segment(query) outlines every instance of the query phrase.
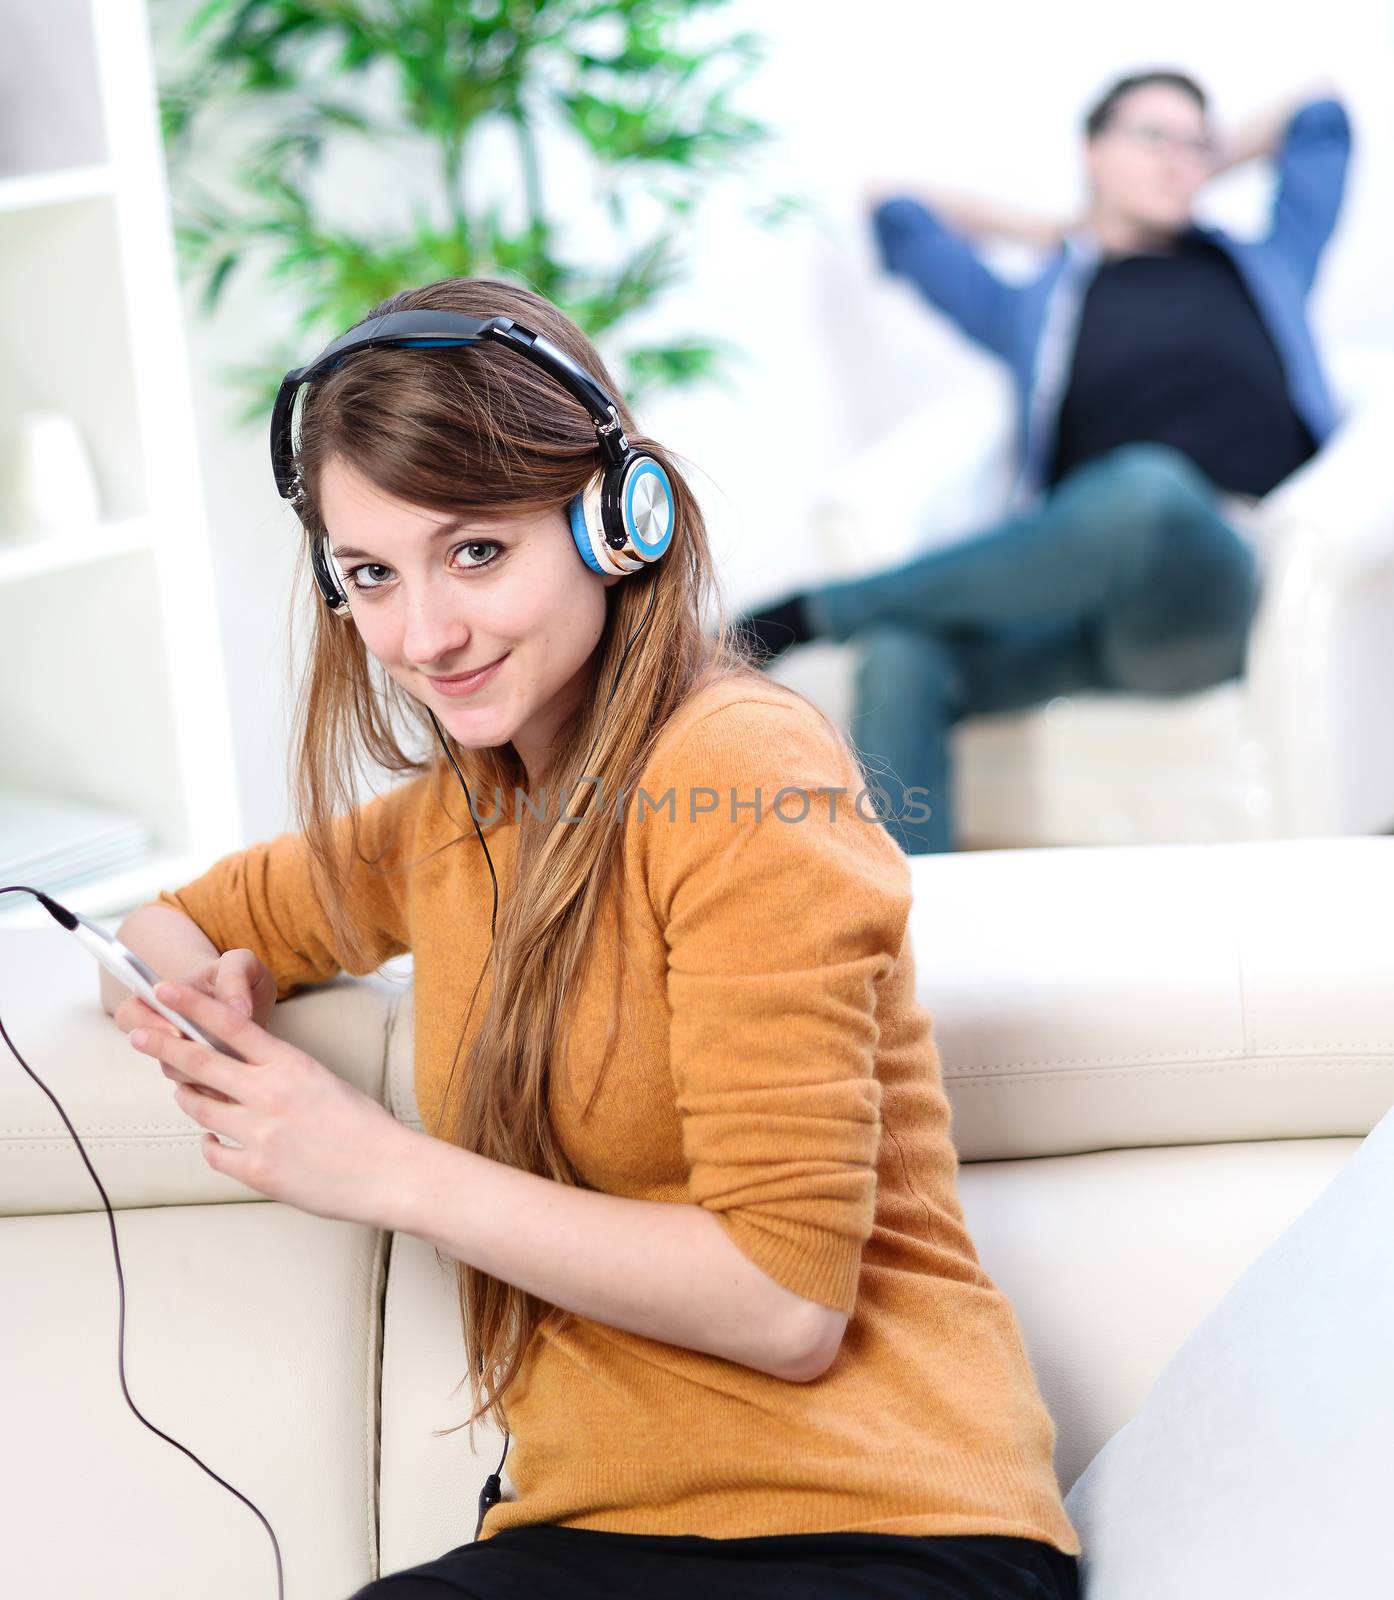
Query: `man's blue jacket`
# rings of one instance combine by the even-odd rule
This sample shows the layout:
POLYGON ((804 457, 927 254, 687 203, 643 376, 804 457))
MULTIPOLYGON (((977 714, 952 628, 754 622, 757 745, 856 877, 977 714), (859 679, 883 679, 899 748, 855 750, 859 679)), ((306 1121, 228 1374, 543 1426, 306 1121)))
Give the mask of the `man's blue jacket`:
MULTIPOLYGON (((1067 386, 1085 294, 1101 260, 1098 247, 1087 234, 1073 235, 1054 253, 1038 275, 1022 284, 1008 283, 991 271, 968 242, 915 199, 894 197, 872 213, 875 233, 886 270, 906 277, 970 337, 1007 362, 1016 383, 1021 477, 1017 492, 1027 497, 1041 488, 1053 454, 1060 406, 1067 386)), ((1302 106, 1288 123, 1277 158, 1278 178, 1270 230, 1261 240, 1243 241, 1223 230, 1193 225, 1196 232, 1226 252, 1237 268, 1281 357, 1292 405, 1320 446, 1332 431, 1338 418, 1306 317, 1306 304, 1322 251, 1334 227, 1341 202, 1352 139, 1347 113, 1338 100, 1324 99, 1302 106)))

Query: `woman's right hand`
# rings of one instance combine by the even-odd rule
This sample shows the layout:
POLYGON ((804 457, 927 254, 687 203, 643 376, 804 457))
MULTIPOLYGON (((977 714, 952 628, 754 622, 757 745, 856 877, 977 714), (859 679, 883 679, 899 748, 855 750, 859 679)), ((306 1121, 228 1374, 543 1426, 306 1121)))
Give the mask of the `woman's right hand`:
MULTIPOLYGON (((214 960, 185 972, 160 974, 164 978, 183 984, 244 1011, 261 1027, 268 1028, 276 1000, 277 988, 276 978, 250 949, 236 949, 223 953, 214 960)), ((137 1028, 147 1028, 178 1036, 179 1029, 138 995, 130 992, 111 1015, 121 1031, 128 1033, 137 1028)), ((161 1071, 174 1082, 189 1082, 187 1076, 164 1064, 161 1071)))

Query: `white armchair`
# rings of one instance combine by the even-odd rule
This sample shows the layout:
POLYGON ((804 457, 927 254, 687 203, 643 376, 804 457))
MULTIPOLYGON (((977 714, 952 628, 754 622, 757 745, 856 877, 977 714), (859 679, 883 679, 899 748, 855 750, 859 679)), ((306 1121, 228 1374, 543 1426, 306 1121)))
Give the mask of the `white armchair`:
MULTIPOLYGON (((961 847, 1194 842, 1381 832, 1394 824, 1394 479, 1388 471, 1389 440, 1394 439, 1394 353, 1353 349, 1332 364, 1346 418, 1324 449, 1248 514, 1243 526, 1259 553, 1266 577, 1243 678, 1177 699, 1101 692, 1058 697, 1039 707, 967 718, 952 733, 954 804, 961 847)), ((1011 482, 1010 410, 1005 379, 976 370, 951 396, 920 409, 829 477, 814 520, 830 574, 841 577, 874 571, 975 533, 1005 511, 1011 482)), ((851 715, 855 645, 818 644, 782 657, 771 672, 810 696, 846 727, 851 715)))

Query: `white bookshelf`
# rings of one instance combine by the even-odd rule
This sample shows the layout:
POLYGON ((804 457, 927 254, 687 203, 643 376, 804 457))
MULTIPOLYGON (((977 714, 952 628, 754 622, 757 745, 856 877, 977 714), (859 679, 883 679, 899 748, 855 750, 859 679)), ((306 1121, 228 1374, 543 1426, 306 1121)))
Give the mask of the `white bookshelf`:
MULTIPOLYGON (((99 807, 140 819, 150 838, 145 857, 86 881, 67 884, 15 875, 86 915, 111 919, 190 877, 241 841, 232 740, 184 341, 147 18, 143 0, 0 0, 0 378, 0 442, 8 447, 21 412, 62 412, 76 423, 93 463, 102 505, 96 524, 47 531, 0 528, 0 790, 99 807)), ((0 925, 40 925, 49 919, 28 896, 0 898, 0 925)), ((5 839, 0 857, 22 856, 24 840, 5 839)))

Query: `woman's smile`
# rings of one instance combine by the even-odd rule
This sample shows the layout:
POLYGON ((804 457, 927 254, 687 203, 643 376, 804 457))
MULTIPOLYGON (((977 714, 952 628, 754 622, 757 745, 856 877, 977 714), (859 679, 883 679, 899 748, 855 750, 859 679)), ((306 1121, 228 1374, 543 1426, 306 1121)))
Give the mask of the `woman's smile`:
POLYGON ((426 675, 433 688, 446 696, 454 698, 472 694, 491 680, 507 656, 506 651, 504 656, 499 657, 493 662, 470 673, 448 678, 439 678, 426 675))

